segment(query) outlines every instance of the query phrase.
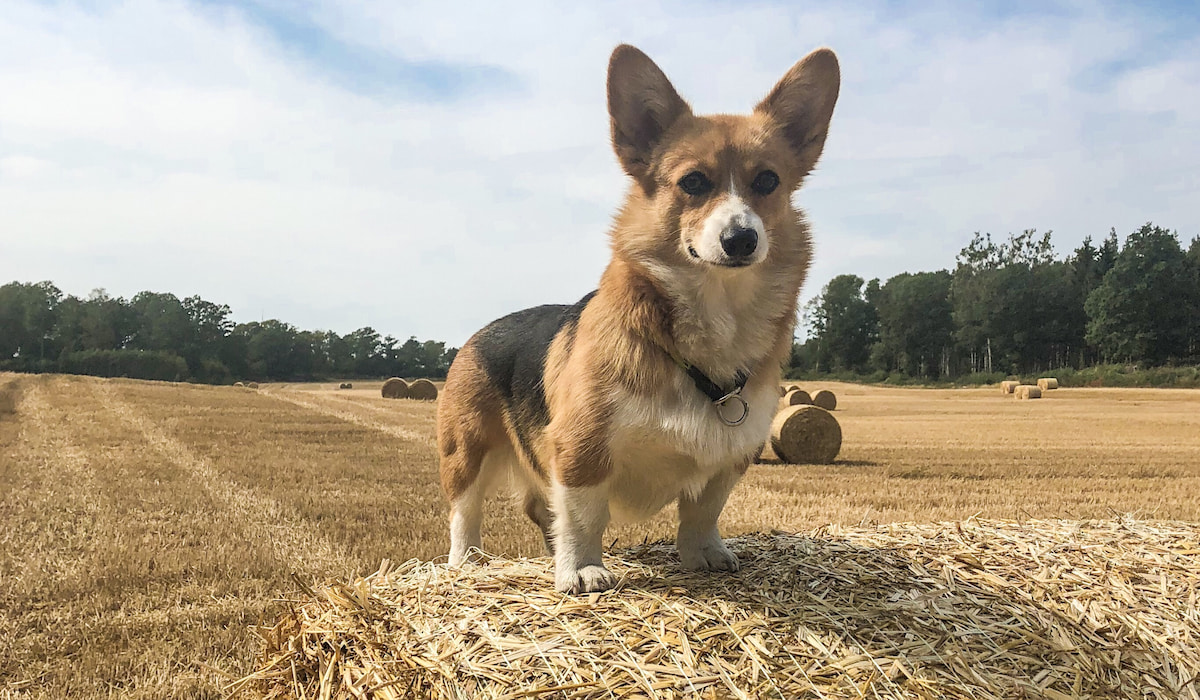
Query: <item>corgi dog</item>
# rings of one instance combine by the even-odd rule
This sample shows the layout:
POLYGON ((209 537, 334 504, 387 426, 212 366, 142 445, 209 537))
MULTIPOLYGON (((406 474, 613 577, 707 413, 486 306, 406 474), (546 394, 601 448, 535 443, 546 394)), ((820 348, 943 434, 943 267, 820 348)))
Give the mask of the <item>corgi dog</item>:
POLYGON ((612 257, 595 290, 573 305, 547 305, 516 312, 486 326, 465 343, 452 363, 439 401, 437 423, 441 484, 451 506, 449 563, 457 567, 480 542, 484 498, 502 483, 514 484, 528 517, 540 528, 554 561, 556 589, 568 593, 603 591, 617 582, 602 560, 602 536, 608 522, 646 519, 670 503, 678 503, 677 551, 683 566, 690 570, 737 571, 741 564, 720 538, 717 522, 728 496, 766 441, 777 403, 782 368, 791 351, 798 296, 811 260, 809 227, 791 199, 821 155, 840 86, 840 68, 834 52, 820 48, 794 65, 748 116, 697 116, 647 54, 623 44, 612 52, 606 85, 612 147, 631 185, 611 228, 612 257))

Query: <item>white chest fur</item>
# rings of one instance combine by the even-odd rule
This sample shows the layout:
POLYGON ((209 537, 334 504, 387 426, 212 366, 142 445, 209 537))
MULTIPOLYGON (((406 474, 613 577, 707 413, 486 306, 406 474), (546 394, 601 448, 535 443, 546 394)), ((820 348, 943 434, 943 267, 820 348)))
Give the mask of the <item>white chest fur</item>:
POLYGON ((711 478, 720 471, 741 463, 761 447, 767 437, 778 399, 777 391, 770 385, 743 395, 749 406, 749 413, 742 425, 730 426, 721 421, 711 401, 695 387, 690 378, 680 373, 673 387, 660 396, 640 397, 626 394, 617 396, 609 443, 614 463, 614 474, 609 484, 610 512, 616 521, 635 521, 649 517, 683 494, 696 496, 711 478))

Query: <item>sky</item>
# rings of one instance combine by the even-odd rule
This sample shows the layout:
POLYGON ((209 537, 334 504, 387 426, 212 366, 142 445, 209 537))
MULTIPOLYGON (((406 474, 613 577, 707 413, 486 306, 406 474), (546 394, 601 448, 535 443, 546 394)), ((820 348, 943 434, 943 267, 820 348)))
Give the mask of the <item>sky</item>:
POLYGON ((697 113, 748 112, 793 63, 815 48, 828 45, 839 54, 844 82, 821 163, 794 199, 810 219, 816 248, 804 300, 839 273, 886 279, 901 272, 948 268, 976 230, 1002 237, 1027 228, 1051 229, 1060 255, 1115 228, 1122 237, 1148 221, 1179 231, 1184 243, 1200 233, 1200 12, 1193 3, 995 2, 974 3, 634 2, 599 3, 348 0, 341 2, 32 2, 0 2, 0 282, 49 280, 78 297, 100 287, 116 297, 152 290, 229 304, 237 321, 277 318, 303 328, 347 332, 368 325, 385 334, 460 343, 492 319, 530 305, 573 302, 594 288, 608 260, 608 227, 628 185, 609 146, 604 84, 608 55, 617 43, 630 42, 650 54, 697 113))

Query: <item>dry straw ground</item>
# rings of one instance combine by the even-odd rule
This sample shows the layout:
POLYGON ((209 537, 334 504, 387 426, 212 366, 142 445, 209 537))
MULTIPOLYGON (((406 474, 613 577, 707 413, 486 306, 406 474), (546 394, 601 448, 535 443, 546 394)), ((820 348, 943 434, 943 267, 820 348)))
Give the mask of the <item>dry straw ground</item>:
POLYGON ((485 565, 454 569, 415 560, 309 595, 309 601, 261 633, 267 649, 262 667, 239 686, 264 698, 351 697, 355 691, 384 700, 407 698, 514 698, 533 694, 581 700, 630 697, 833 698, 864 697, 883 699, 1126 698, 1173 700, 1200 698, 1200 628, 1195 597, 1199 583, 1200 525, 1130 521, 970 521, 961 523, 820 529, 804 535, 776 533, 735 537, 729 542, 746 566, 736 575, 715 576, 680 572, 671 547, 660 544, 617 551, 609 564, 621 580, 614 592, 568 599, 552 591, 553 574, 548 559, 492 560, 485 565))
MULTIPOLYGON (((0 375, 0 697, 221 697, 229 682, 253 671, 256 648, 249 626, 274 623, 304 584, 365 575, 387 560, 432 559, 446 552, 445 506, 438 491, 433 440, 434 402, 384 401, 377 382, 339 391, 336 383, 317 386, 264 386, 260 391, 92 378, 0 375)), ((808 531, 826 524, 852 526, 903 521, 953 521, 971 518, 1112 518, 1117 515, 1200 522, 1200 391, 1065 389, 1030 403, 1007 400, 993 388, 966 390, 899 389, 835 385, 844 442, 837 463, 821 466, 759 465, 735 492, 722 522, 727 534, 765 530, 808 531)), ((540 538, 514 506, 496 504, 485 523, 484 548, 509 557, 540 554, 540 538)), ((611 529, 606 539, 620 548, 671 535, 674 514, 667 512, 647 524, 611 529)))

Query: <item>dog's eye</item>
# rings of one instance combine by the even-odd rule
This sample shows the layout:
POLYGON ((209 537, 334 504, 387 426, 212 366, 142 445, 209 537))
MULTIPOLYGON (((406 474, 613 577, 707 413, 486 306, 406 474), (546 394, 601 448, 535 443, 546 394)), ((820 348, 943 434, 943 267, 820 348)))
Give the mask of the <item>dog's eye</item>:
POLYGON ((751 185, 751 189, 755 192, 761 195, 767 195, 774 191, 780 183, 778 175, 770 170, 764 170, 757 175, 751 185))
POLYGON ((698 171, 692 171, 686 175, 678 182, 678 186, 686 193, 693 196, 703 195, 712 189, 712 183, 704 174, 698 171))

